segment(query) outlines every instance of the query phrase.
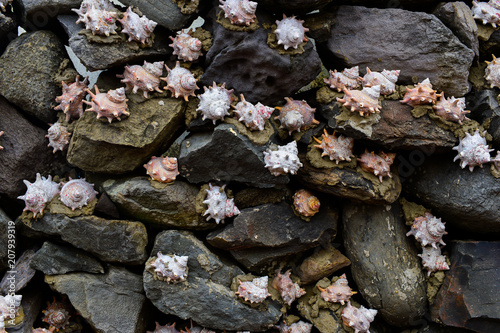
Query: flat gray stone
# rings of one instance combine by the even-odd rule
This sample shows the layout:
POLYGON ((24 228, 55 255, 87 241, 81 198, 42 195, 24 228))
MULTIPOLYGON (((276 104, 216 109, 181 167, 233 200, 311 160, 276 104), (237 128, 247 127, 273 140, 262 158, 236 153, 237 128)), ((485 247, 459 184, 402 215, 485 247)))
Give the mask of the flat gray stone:
POLYGON ((8 239, 9 221, 12 221, 1 208, 0 211, 0 270, 2 270, 8 267, 7 265, 8 255, 8 239))
POLYGON ((73 8, 79 9, 82 0, 77 0, 19 0, 16 2, 21 13, 21 24, 29 29, 40 29, 47 25, 58 15, 74 13, 70 10, 73 8))

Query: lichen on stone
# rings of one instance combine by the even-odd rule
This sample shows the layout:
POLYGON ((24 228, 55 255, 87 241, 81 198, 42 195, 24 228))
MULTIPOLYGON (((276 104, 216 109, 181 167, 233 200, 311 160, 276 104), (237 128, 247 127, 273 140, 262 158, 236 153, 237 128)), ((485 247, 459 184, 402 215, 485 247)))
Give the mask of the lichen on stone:
POLYGON ((226 29, 231 31, 242 32, 253 32, 260 28, 259 21, 258 23, 258 18, 255 18, 255 21, 253 22, 248 26, 245 25, 241 26, 230 23, 232 22, 227 18, 226 18, 223 10, 220 10, 217 14, 216 19, 217 23, 218 23, 226 29))
POLYGON ((345 94, 337 92, 333 90, 327 86, 322 86, 316 93, 316 100, 318 103, 326 105, 331 103, 336 100, 337 97, 341 97, 345 94))
POLYGON ((320 149, 315 147, 315 143, 312 139, 308 146, 307 151, 306 158, 311 165, 316 168, 326 169, 337 168, 341 169, 345 168, 349 168, 355 170, 357 163, 357 158, 352 156, 351 161, 341 161, 337 164, 334 160, 330 160, 328 156, 321 156, 322 153, 320 149))
POLYGON ((253 144, 261 146, 265 144, 270 140, 271 136, 275 133, 273 128, 268 120, 265 121, 264 131, 252 131, 247 128, 243 123, 234 118, 226 117, 223 122, 233 125, 241 135, 243 135, 249 139, 253 144))
POLYGON ((433 304, 438 293, 444 281, 445 276, 445 272, 443 271, 439 271, 432 273, 430 277, 426 275, 427 291, 427 298, 429 302, 429 306, 433 304))
POLYGON ((388 202, 390 203, 394 202, 398 198, 401 191, 401 183, 398 174, 392 170, 393 178, 386 177, 381 183, 379 178, 372 173, 367 172, 363 170, 359 165, 356 169, 363 177, 371 182, 373 187, 374 192, 378 194, 388 202))
POLYGON ((194 13, 197 9, 199 5, 199 0, 170 0, 173 2, 178 6, 181 11, 182 14, 187 15, 194 13))
POLYGON ((347 125, 363 133, 369 137, 371 137, 373 130, 372 126, 380 121, 381 115, 378 113, 369 114, 368 116, 362 116, 356 112, 352 112, 347 108, 339 104, 340 109, 341 113, 335 117, 336 120, 339 127, 347 126, 347 125))
POLYGON ((202 42, 202 49, 204 53, 208 52, 213 43, 213 37, 210 32, 200 27, 199 26, 196 30, 191 33, 192 37, 196 38, 202 42))
POLYGON ((54 81, 57 85, 62 87, 62 81, 67 82, 74 82, 76 77, 78 73, 73 67, 71 60, 67 58, 66 58, 61 61, 61 62, 57 72, 54 76, 54 81))

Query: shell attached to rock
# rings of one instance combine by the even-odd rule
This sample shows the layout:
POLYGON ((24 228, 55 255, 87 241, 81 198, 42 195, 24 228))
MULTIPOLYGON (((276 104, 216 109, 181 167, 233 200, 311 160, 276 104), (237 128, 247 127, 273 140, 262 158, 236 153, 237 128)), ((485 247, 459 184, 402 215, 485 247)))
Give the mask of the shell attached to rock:
POLYGON ((349 300, 351 296, 357 293, 357 292, 352 291, 350 287, 348 286, 348 282, 345 274, 342 274, 335 282, 335 283, 329 286, 325 289, 320 288, 319 286, 317 287, 320 291, 320 294, 323 299, 328 302, 336 303, 340 302, 343 306, 347 300, 349 300))
POLYGON ((319 122, 314 119, 315 108, 311 108, 308 103, 304 101, 294 100, 288 97, 284 97, 287 102, 283 107, 275 107, 280 111, 280 115, 274 118, 279 120, 281 124, 280 128, 283 128, 289 131, 290 136, 293 131, 300 132, 301 128, 303 130, 312 124, 319 124, 319 122))
POLYGON ((38 213, 42 213, 47 203, 51 201, 55 195, 59 193, 59 184, 53 181, 50 175, 46 178, 37 173, 36 176, 36 180, 33 184, 26 180, 23 181, 27 187, 27 191, 23 196, 19 196, 18 199, 24 200, 26 205, 23 211, 32 211, 35 218, 38 213))
POLYGON ((233 89, 229 90, 225 89, 225 83, 223 83, 221 87, 217 86, 215 82, 213 82, 213 86, 208 88, 204 85, 204 93, 199 96, 200 102, 197 111, 201 111, 202 115, 202 120, 208 119, 212 120, 215 126, 216 120, 223 120, 225 116, 229 116, 229 111, 231 107, 231 103, 235 100, 232 96, 233 89))
POLYGON ((182 333, 180 332, 175 327, 176 324, 174 323, 171 325, 165 324, 167 325, 162 326, 157 322, 155 322, 156 326, 154 331, 146 331, 146 333, 182 333))
POLYGON ((442 236, 448 234, 445 230, 445 223, 441 222, 441 218, 437 218, 431 214, 425 211, 425 215, 417 217, 414 221, 410 231, 405 235, 408 236, 413 235, 418 242, 424 247, 430 244, 432 247, 437 248, 437 244, 446 245, 442 240, 442 236))
POLYGON ((277 28, 274 32, 276 34, 278 41, 278 45, 283 45, 284 49, 292 48, 296 49, 303 42, 307 42, 308 40, 304 33, 310 29, 303 27, 304 20, 298 20, 293 16, 287 18, 284 13, 282 21, 276 20, 277 28))
POLYGON ((369 153, 366 149, 365 152, 358 159, 358 161, 362 170, 372 173, 379 178, 380 182, 383 182, 383 177, 388 176, 389 178, 393 178, 390 172, 390 167, 394 161, 396 154, 394 153, 387 153, 381 152, 378 155, 373 152, 369 153))
POLYGON ((165 65, 168 72, 167 78, 160 78, 168 83, 165 89, 171 91, 175 98, 182 97, 187 103, 189 96, 195 96, 194 91, 199 88, 196 84, 196 80, 191 72, 187 69, 180 66, 180 62, 177 60, 175 68, 171 69, 165 65))
POLYGON ((339 92, 343 91, 344 88, 351 89, 355 89, 359 87, 361 81, 361 77, 359 75, 359 65, 351 68, 346 68, 341 72, 337 72, 337 70, 331 71, 330 69, 329 73, 330 75, 328 79, 323 79, 325 83, 329 85, 331 89, 335 89, 339 92))
POLYGON ((464 115, 471 112, 465 109, 465 98, 454 98, 456 97, 446 98, 444 97, 444 93, 442 93, 439 100, 437 102, 433 107, 435 111, 436 115, 446 120, 458 123, 461 125, 464 120, 471 120, 464 115))
POLYGON ((117 9, 113 6, 113 4, 108 0, 83 0, 80 5, 79 9, 70 9, 73 11, 78 14, 80 18, 83 18, 83 15, 87 13, 90 8, 93 7, 100 10, 112 11, 117 9))
POLYGON ((73 119, 79 119, 83 114, 83 100, 86 95, 86 91, 88 87, 88 76, 83 82, 79 81, 79 77, 77 74, 75 82, 69 85, 62 81, 62 86, 63 92, 61 96, 57 96, 55 100, 60 104, 53 108, 57 110, 63 111, 66 115, 65 121, 68 122, 73 119))
POLYGON ((182 282, 186 280, 188 273, 188 268, 187 264, 189 256, 165 255, 158 251, 157 257, 151 264, 158 278, 165 281, 175 283, 182 282))
POLYGON ((207 210, 204 212, 203 216, 209 215, 206 220, 214 219, 218 225, 222 221, 227 217, 231 217, 240 213, 239 209, 235 206, 233 198, 229 199, 225 193, 225 184, 221 187, 212 185, 213 184, 209 183, 209 189, 205 190, 207 191, 207 198, 202 202, 208 206, 207 210))
POLYGON ((126 66, 123 75, 115 75, 119 78, 122 78, 121 82, 126 84, 126 91, 131 91, 136 94, 138 90, 142 90, 144 98, 148 98, 148 92, 156 91, 160 93, 164 91, 159 88, 160 84, 160 76, 162 75, 164 63, 162 62, 158 62, 150 63, 145 60, 143 66, 138 65, 126 66))
POLYGON ((298 152, 297 145, 296 141, 293 141, 283 146, 277 146, 277 150, 273 150, 269 147, 264 153, 264 158, 265 166, 274 176, 278 176, 288 174, 286 173, 296 174, 299 168, 303 166, 298 156, 297 157, 298 152))
POLYGON ((364 116, 376 113, 380 113, 380 107, 378 99, 380 95, 380 87, 379 85, 371 87, 365 87, 361 90, 351 90, 344 88, 344 98, 337 97, 337 101, 343 104, 345 107, 350 108, 350 112, 358 112, 362 116, 364 116))
POLYGON ((90 7, 86 8, 85 13, 81 14, 79 12, 79 18, 75 24, 84 23, 87 29, 91 31, 93 35, 103 35, 108 36, 111 34, 117 34, 116 30, 117 28, 116 24, 117 16, 116 12, 103 9, 99 9, 93 2, 90 7))
POLYGON ((419 105, 432 104, 436 103, 437 97, 441 96, 440 94, 436 94, 436 90, 432 90, 432 85, 429 79, 427 77, 425 80, 419 83, 413 88, 406 88, 406 92, 403 99, 400 103, 405 103, 413 107, 415 107, 419 105))
POLYGON ((291 325, 287 325, 284 320, 279 326, 276 327, 278 328, 280 333, 310 333, 312 330, 313 324, 305 322, 300 320, 300 321, 292 323, 291 325))
POLYGON ((301 189, 296 192, 293 196, 293 208, 298 214, 302 216, 309 217, 314 216, 318 212, 320 207, 320 200, 309 191, 305 189, 301 189))
POLYGON ((251 130, 256 130, 263 131, 265 126, 265 121, 270 118, 275 108, 265 106, 259 102, 255 105, 245 100, 244 95, 240 94, 241 101, 234 106, 232 106, 235 110, 235 114, 239 117, 238 120, 242 122, 251 130))
POLYGON ((140 17, 140 16, 131 10, 133 9, 129 6, 124 14, 122 19, 117 20, 122 24, 123 28, 121 32, 129 35, 128 41, 134 41, 139 42, 142 44, 146 44, 151 36, 151 34, 157 25, 157 22, 153 21, 149 19, 145 16, 140 17))
POLYGON ((64 327, 69 324, 70 314, 68 310, 68 306, 62 302, 58 302, 54 299, 53 303, 46 302, 48 305, 47 309, 42 311, 45 316, 41 320, 49 324, 50 328, 54 328, 57 330, 66 328, 64 327))
POLYGON ((73 210, 82 208, 88 204, 95 199, 98 192, 94 190, 93 185, 85 181, 85 179, 69 179, 71 180, 64 184, 61 190, 60 195, 60 199, 62 203, 73 210))
POLYGON ((272 295, 268 291, 268 276, 264 276, 259 278, 255 278, 251 281, 244 281, 246 282, 239 281, 238 291, 234 293, 246 301, 248 301, 251 303, 260 303, 264 301, 267 297, 272 295))
POLYGON ((92 93, 88 88, 87 91, 92 97, 92 102, 85 101, 83 102, 91 106, 86 111, 97 112, 97 119, 103 117, 107 118, 108 122, 111 123, 114 119, 121 120, 122 115, 128 116, 130 115, 127 109, 127 101, 125 93, 125 88, 122 87, 114 90, 110 90, 106 93, 100 93, 97 85, 94 85, 96 93, 92 93))
POLYGON ((346 306, 342 312, 341 316, 344 324, 354 329, 355 333, 368 333, 371 322, 374 320, 378 310, 372 309, 368 309, 362 306, 359 308, 353 307, 349 300, 346 306))
POLYGON ((289 269, 283 276, 278 269, 276 277, 273 280, 271 284, 272 287, 280 292, 280 294, 284 302, 290 306, 296 299, 302 297, 306 292, 296 283, 294 283, 290 277, 291 272, 289 269))
POLYGON ((422 260, 422 264, 424 268, 428 271, 428 277, 433 272, 441 270, 449 270, 449 266, 444 255, 441 254, 441 249, 438 247, 426 246, 422 248, 423 253, 418 255, 422 260))
MULTIPOLYGON (((466 136, 460 140, 459 145, 452 148, 454 150, 458 151, 458 155, 454 158, 453 162, 460 158, 460 165, 462 169, 468 166, 470 171, 472 172, 475 166, 480 166, 482 169, 482 165, 491 161, 490 152, 494 150, 489 148, 485 138, 480 135, 479 130, 476 130, 473 136, 466 132, 466 136)), ((486 130, 485 132, 482 134, 486 134, 486 130)))
POLYGON ((497 24, 500 24, 500 10, 493 5, 491 5, 495 3, 494 1, 486 2, 477 2, 474 0, 472 2, 473 5, 472 10, 473 18, 481 21, 483 25, 490 24, 495 28, 497 27, 497 24))
POLYGON ((56 122, 49 127, 48 134, 44 137, 47 137, 49 141, 48 147, 53 147, 53 154, 58 150, 63 151, 69 143, 69 138, 71 134, 67 129, 67 128, 60 123, 56 122))
POLYGON ((335 132, 330 136, 325 128, 322 136, 323 140, 320 140, 314 137, 312 138, 320 145, 315 145, 314 147, 324 150, 321 156, 328 156, 331 160, 335 160, 336 164, 342 161, 351 161, 351 157, 354 157, 353 150, 354 143, 354 139, 340 135, 337 137, 335 136, 335 132))
POLYGON ((500 88, 500 60, 499 60, 493 55, 492 54, 493 60, 490 62, 486 61, 487 65, 487 66, 485 70, 485 78, 488 82, 489 83, 491 88, 497 87, 500 88))
POLYGON ((178 59, 185 61, 192 61, 196 60, 201 56, 202 42, 197 38, 191 36, 191 29, 187 33, 183 30, 174 37, 170 37, 173 43, 168 45, 174 48, 173 55, 177 55, 178 59))
POLYGON ((229 19, 231 23, 240 26, 250 26, 254 21, 255 23, 256 16, 255 14, 258 3, 253 1, 245 0, 219 0, 220 2, 219 7, 224 11, 225 17, 229 19))
POLYGON ((395 92, 395 88, 396 88, 395 84, 397 81, 401 70, 395 70, 389 71, 384 69, 381 73, 377 72, 372 72, 367 66, 367 74, 363 77, 362 81, 363 83, 363 87, 372 87, 380 84, 380 94, 385 95, 389 95, 395 92))
POLYGON ((151 160, 143 166, 147 169, 147 174, 154 180, 158 181, 162 183, 169 183, 175 180, 177 175, 179 175, 178 168, 177 158, 173 157, 158 157, 152 156, 151 160))

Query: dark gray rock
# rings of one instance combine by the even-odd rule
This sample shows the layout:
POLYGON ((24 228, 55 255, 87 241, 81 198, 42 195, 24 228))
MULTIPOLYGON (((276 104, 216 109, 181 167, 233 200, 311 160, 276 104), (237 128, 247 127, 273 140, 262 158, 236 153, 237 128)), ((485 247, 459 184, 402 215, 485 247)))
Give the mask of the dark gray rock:
MULTIPOLYGON (((8 252, 8 239, 9 221, 12 221, 1 208, 0 211, 0 270, 7 268, 8 252)), ((13 229, 14 233, 15 235, 15 229, 13 229)), ((15 226, 12 224, 11 222, 12 226, 15 226)))
POLYGON ((335 237, 337 229, 338 211, 324 203, 318 213, 308 223, 295 215, 291 207, 285 203, 267 204, 251 208, 243 209, 239 215, 235 218, 232 224, 227 225, 224 229, 212 232, 207 236, 207 240, 211 245, 225 250, 229 250, 236 259, 249 270, 263 272, 266 264, 284 257, 299 253, 322 244, 328 244, 335 237))
POLYGON ((496 332, 500 330, 500 295, 498 291, 500 287, 500 242, 493 242, 461 241, 451 244, 450 269, 446 274, 444 282, 431 309, 431 315, 434 320, 449 326, 459 327, 482 333, 496 332))
POLYGON ((144 270, 144 288, 147 296, 158 309, 165 313, 174 315, 184 319, 191 319, 200 325, 214 329, 262 331, 270 327, 278 321, 281 315, 278 304, 269 302, 266 310, 259 310, 241 302, 230 288, 233 278, 244 273, 237 266, 227 265, 207 249, 204 244, 190 233, 185 231, 166 230, 157 235, 151 256, 156 256, 159 250, 164 254, 175 254, 181 256, 189 256, 188 263, 189 272, 186 281, 175 284, 155 279, 149 270, 144 270))
POLYGON ((49 24, 49 22, 59 15, 74 13, 70 10, 73 8, 79 8, 82 1, 80 0, 54 0, 56 1, 48 0, 17 0, 18 8, 20 9, 21 23, 23 26, 31 30, 42 29, 49 24))
POLYGON ((217 225, 212 222, 206 222, 206 217, 201 216, 204 212, 203 208, 199 208, 196 203, 197 196, 200 190, 199 188, 195 186, 177 179, 173 183, 167 184, 162 184, 156 181, 151 180, 146 177, 135 177, 121 180, 109 180, 103 183, 103 187, 110 198, 119 208, 124 214, 138 220, 148 223, 159 225, 163 227, 189 229, 212 229, 217 225))
POLYGON ((472 232, 481 233, 500 233, 500 203, 498 199, 500 195, 500 179, 494 178, 490 171, 489 163, 484 168, 475 167, 473 173, 467 169, 461 169, 458 162, 453 162, 456 153, 429 158, 413 173, 405 184, 404 190, 410 197, 414 197, 420 203, 429 208, 448 225, 472 232))
POLYGON ((21 325, 13 327, 9 327, 8 330, 9 333, 32 333, 34 325, 36 320, 40 314, 42 303, 43 294, 40 291, 39 286, 28 286, 22 293, 22 300, 21 304, 23 311, 24 315, 24 319, 21 325))
POLYGON ((62 93, 54 78, 57 73, 61 63, 67 56, 63 45, 56 35, 49 31, 37 31, 23 34, 11 42, 0 58, 0 94, 12 103, 28 113, 45 122, 54 122, 57 114, 53 109, 56 105, 55 98, 62 93))
POLYGON ((500 106, 496 98, 498 95, 495 90, 490 89, 486 90, 481 90, 477 91, 473 94, 469 94, 467 97, 467 109, 471 111, 469 118, 473 118, 481 123, 489 119, 490 123, 488 133, 492 135, 493 141, 496 145, 500 145, 500 106))
POLYGON ((78 271, 92 273, 104 273, 104 269, 98 260, 82 251, 74 248, 52 243, 47 241, 43 245, 35 254, 31 261, 30 266, 34 269, 41 271, 47 275, 65 274, 65 273, 78 271))
POLYGON ((33 277, 35 275, 36 271, 30 267, 30 263, 35 253, 35 251, 31 249, 25 251, 17 258, 13 259, 9 259, 8 263, 9 269, 5 274, 2 279, 0 283, 0 289, 4 295, 13 292, 17 293, 20 290, 27 286, 33 277))
POLYGON ((446 96, 461 97, 469 91, 468 79, 469 71, 474 55, 473 51, 461 43, 457 37, 438 19, 433 15, 421 12, 412 12, 395 8, 378 9, 355 6, 339 6, 334 19, 335 23, 331 27, 331 36, 326 45, 328 50, 326 55, 344 63, 345 67, 360 66, 360 72, 364 73, 367 66, 372 70, 380 71, 384 69, 401 69, 398 84, 412 84, 412 77, 418 77, 419 81, 429 78, 435 89, 445 92, 446 96))
POLYGON ((258 8, 262 7, 263 8, 278 12, 280 15, 284 12, 289 12, 294 13, 297 15, 305 13, 322 8, 332 2, 332 0, 275 0, 258 0, 259 7, 258 8))
POLYGON ((45 282, 58 292, 67 295, 71 303, 82 317, 86 319, 96 332, 125 333, 140 333, 145 332, 148 308, 146 298, 143 294, 142 279, 140 275, 133 274, 124 268, 109 266, 106 274, 72 273, 61 275, 45 276, 45 282))
POLYGON ((411 325, 425 314, 427 301, 426 294, 426 283, 417 252, 411 241, 406 235, 407 229, 400 206, 396 203, 390 206, 373 206, 350 203, 344 206, 343 216, 344 228, 344 245, 346 249, 346 256, 351 260, 351 272, 360 292, 371 307, 377 309, 380 315, 387 323, 400 327, 411 325))
POLYGON ((65 215, 45 213, 39 220, 34 221, 24 215, 19 218, 23 223, 22 228, 23 233, 29 236, 46 238, 51 236, 55 239, 60 239, 78 248, 93 254, 101 260, 109 262, 122 263, 132 265, 143 264, 147 256, 145 249, 147 242, 147 235, 145 226, 138 222, 118 220, 108 220, 94 216, 82 216, 71 218, 65 215))
MULTIPOLYGON (((17 28, 17 23, 15 18, 5 14, 6 13, 0 13, 0 39, 5 38, 3 37, 12 38, 16 38, 13 36, 16 36, 15 32, 16 26, 17 28)), ((0 52, 3 52, 4 46, 3 46, 1 47, 0 48, 0 52)))

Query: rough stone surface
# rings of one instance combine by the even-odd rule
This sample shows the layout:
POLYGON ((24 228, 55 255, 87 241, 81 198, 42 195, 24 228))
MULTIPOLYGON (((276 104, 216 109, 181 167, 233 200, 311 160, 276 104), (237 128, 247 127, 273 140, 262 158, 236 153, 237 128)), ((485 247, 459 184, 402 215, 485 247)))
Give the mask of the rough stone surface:
POLYGON ((5 213, 1 208, 0 210, 0 270, 7 268, 8 250, 8 233, 9 221, 12 221, 11 220, 5 213))
POLYGON ((496 145, 500 145, 500 106, 496 98, 498 95, 495 90, 487 89, 489 90, 481 90, 477 91, 473 94, 469 94, 467 100, 467 109, 471 111, 469 118, 473 118, 481 123, 488 120, 491 122, 487 132, 492 135, 493 141, 496 145))
POLYGON ((325 277, 330 277, 334 272, 351 264, 350 260, 339 251, 333 247, 327 247, 326 249, 321 249, 303 261, 297 270, 297 274, 300 279, 302 284, 308 284, 319 280, 325 277))
POLYGON ((112 180, 106 181, 102 186, 112 201, 117 205, 121 212, 134 219, 149 223, 171 228, 194 229, 209 229, 213 228, 217 225, 212 222, 207 222, 202 215, 203 211, 198 209, 195 201, 200 189, 195 186, 177 179, 172 184, 162 184, 144 177, 135 177, 122 180, 112 180))
POLYGON ((185 104, 180 100, 168 98, 149 99, 143 103, 128 102, 130 116, 119 121, 114 121, 110 124, 102 118, 97 121, 95 112, 87 112, 80 118, 75 127, 68 150, 67 159, 69 163, 86 171, 105 173, 125 173, 142 166, 149 157, 164 150, 173 139, 176 132, 183 122, 185 104))
POLYGON ((28 219, 25 215, 21 217, 23 224, 23 233, 28 236, 47 238, 49 236, 62 240, 78 248, 93 254, 103 261, 121 263, 133 265, 142 264, 147 257, 145 250, 147 242, 147 235, 145 226, 139 222, 116 220, 108 220, 94 216, 82 216, 71 218, 64 215, 45 213, 41 219, 35 221, 28 219))
POLYGON ((335 16, 335 23, 331 27, 331 36, 327 43, 327 55, 344 62, 345 67, 360 66, 360 72, 364 73, 367 66, 374 71, 401 69, 398 84, 412 84, 412 77, 418 77, 419 82, 428 77, 436 90, 444 91, 447 96, 461 97, 469 91, 468 80, 469 71, 474 55, 473 51, 461 43, 457 37, 435 16, 421 12, 412 12, 395 8, 380 9, 357 6, 339 6, 335 16))
POLYGON ((460 241, 451 244, 450 269, 446 276, 435 302, 431 308, 431 314, 434 319, 446 325, 465 328, 477 332, 495 332, 500 330, 500 296, 498 292, 500 285, 500 242, 468 241, 460 241))
POLYGON ((79 271, 93 273, 104 273, 104 270, 101 264, 94 258, 84 252, 71 247, 56 244, 49 242, 45 242, 41 248, 35 254, 31 261, 30 266, 35 269, 41 271, 47 275, 66 274, 64 273, 79 271))
POLYGON ((30 29, 34 27, 40 29, 43 25, 47 25, 49 21, 59 15, 74 13, 70 10, 73 8, 79 8, 82 1, 80 0, 28 0, 15 1, 20 5, 19 7, 21 11, 21 21, 22 25, 30 29))
POLYGON ((277 12, 280 14, 291 11, 297 14, 301 13, 305 13, 322 8, 332 2, 332 0, 291 0, 293 1, 285 0, 258 0, 259 5, 266 9, 269 9, 277 12))
POLYGON ((327 205, 322 205, 319 213, 312 217, 310 222, 306 222, 295 215, 291 207, 285 203, 267 204, 251 208, 243 209, 239 215, 235 218, 232 224, 228 225, 222 230, 214 231, 207 236, 207 241, 213 246, 227 250, 242 264, 251 271, 262 271, 264 266, 274 260, 298 253, 321 244, 327 244, 335 237, 337 228, 338 212, 327 205))
POLYGON ((277 322, 281 314, 276 303, 269 302, 266 310, 260 311, 241 302, 230 288, 233 278, 244 273, 238 267, 226 264, 205 247, 202 242, 188 232, 182 231, 166 230, 157 235, 151 256, 156 256, 159 250, 164 254, 175 254, 181 256, 189 256, 188 263, 188 275, 185 282, 174 284, 154 279, 152 274, 149 270, 144 270, 144 288, 147 296, 158 309, 165 313, 174 315, 184 319, 190 319, 202 326, 214 329, 263 331, 277 322))
MULTIPOLYGON (((1 39, 7 36, 8 38, 12 36, 15 36, 15 30, 17 26, 17 23, 15 18, 10 16, 9 14, 5 15, 5 13, 0 13, 0 39, 1 39)), ((4 52, 3 51, 6 45, 2 46, 0 46, 0 52, 4 52)))
POLYGON ((427 301, 426 294, 425 280, 420 261, 415 248, 406 235, 406 227, 401 208, 398 203, 391 206, 371 206, 350 203, 344 206, 343 216, 344 228, 344 244, 347 256, 351 261, 351 272, 360 292, 371 307, 377 309, 387 323, 400 327, 411 325, 425 314, 427 301))
POLYGON ((57 113, 52 109, 56 106, 55 99, 61 92, 53 76, 56 74, 63 59, 67 56, 63 44, 53 32, 47 31, 37 31, 23 34, 11 42, 0 58, 0 93, 8 100, 23 110, 45 122, 54 122, 57 113))
POLYGON ((24 319, 22 323, 19 327, 17 326, 8 329, 8 333, 31 333, 33 329, 35 322, 39 315, 42 304, 43 295, 40 291, 40 289, 33 286, 31 286, 22 291, 22 301, 21 305, 23 309, 24 319))
POLYGON ((500 233, 500 203, 498 199, 500 195, 500 179, 493 177, 490 171, 489 164, 482 168, 475 167, 473 173, 466 169, 461 169, 458 163, 452 161, 456 153, 428 158, 422 166, 418 168, 405 184, 404 189, 408 196, 413 197, 420 203, 429 208, 447 224, 470 232, 481 233, 500 233))
POLYGON ((20 256, 16 258, 14 267, 10 266, 11 262, 9 262, 9 270, 5 274, 2 279, 0 283, 0 289, 4 295, 12 292, 11 284, 14 282, 14 292, 16 293, 20 290, 27 286, 34 276, 36 271, 30 267, 30 263, 36 251, 29 249, 24 251, 20 256))
POLYGON ((143 294, 142 280, 140 275, 133 274, 124 268, 108 266, 106 274, 72 273, 45 277, 45 282, 58 292, 67 295, 71 303, 81 316, 85 318, 96 332, 123 333, 140 333, 145 331, 147 306, 146 298, 143 294))

